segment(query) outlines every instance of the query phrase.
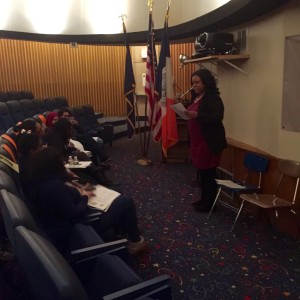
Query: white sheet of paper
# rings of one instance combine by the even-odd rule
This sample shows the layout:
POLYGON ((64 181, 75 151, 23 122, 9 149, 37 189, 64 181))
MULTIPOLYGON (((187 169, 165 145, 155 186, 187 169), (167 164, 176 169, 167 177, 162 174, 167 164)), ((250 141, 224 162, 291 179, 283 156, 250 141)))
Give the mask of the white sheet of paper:
POLYGON ((88 203, 89 206, 98 209, 102 211, 107 211, 112 203, 117 197, 121 195, 120 193, 100 185, 95 185, 96 189, 93 191, 95 195, 95 196, 89 198, 88 203))
POLYGON ((180 101, 179 103, 171 105, 170 106, 182 119, 187 120, 192 119, 186 115, 185 114, 186 109, 180 101))
POLYGON ((226 186, 230 188, 237 188, 241 189, 245 188, 244 186, 237 184, 230 180, 224 180, 216 179, 216 182, 219 184, 226 186))
POLYGON ((79 164, 76 165, 66 164, 65 167, 71 169, 83 169, 91 165, 92 162, 90 161, 80 161, 79 164))

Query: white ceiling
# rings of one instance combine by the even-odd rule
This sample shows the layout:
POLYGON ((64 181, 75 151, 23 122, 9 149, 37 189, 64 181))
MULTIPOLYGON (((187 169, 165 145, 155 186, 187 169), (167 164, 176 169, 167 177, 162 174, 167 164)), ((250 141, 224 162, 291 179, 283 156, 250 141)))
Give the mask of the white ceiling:
MULTIPOLYGON (((147 30, 149 13, 148 0, 0 0, 0 30, 52 34, 107 34, 122 33, 122 28, 120 15, 126 15, 125 23, 128 32, 137 32, 147 30)), ((172 0, 170 5, 169 20, 169 26, 178 25, 197 18, 229 2, 231 0, 172 0)), ((158 29, 163 27, 164 19, 166 12, 168 0, 156 0, 153 4, 153 10, 154 28, 158 29)))

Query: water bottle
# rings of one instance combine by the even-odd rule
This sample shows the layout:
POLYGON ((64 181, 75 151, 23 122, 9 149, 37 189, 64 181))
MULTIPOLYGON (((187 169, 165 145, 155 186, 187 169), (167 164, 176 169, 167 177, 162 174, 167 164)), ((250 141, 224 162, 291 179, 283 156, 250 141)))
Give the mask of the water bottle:
POLYGON ((72 157, 73 156, 69 156, 68 160, 68 164, 73 165, 74 165, 74 161, 72 157))
POLYGON ((78 160, 77 156, 74 156, 74 163, 73 161, 74 165, 78 165, 79 164, 79 160, 78 160))

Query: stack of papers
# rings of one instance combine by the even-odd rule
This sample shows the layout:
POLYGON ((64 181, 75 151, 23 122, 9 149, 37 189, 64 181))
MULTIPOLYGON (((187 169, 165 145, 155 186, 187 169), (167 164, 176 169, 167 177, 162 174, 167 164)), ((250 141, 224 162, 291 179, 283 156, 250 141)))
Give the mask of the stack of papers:
POLYGON ((112 203, 117 197, 121 195, 120 193, 113 190, 107 188, 101 185, 96 185, 95 187, 96 189, 92 192, 96 195, 94 196, 89 198, 88 203, 89 206, 93 208, 99 209, 101 211, 106 212, 109 208, 112 203))
POLYGON ((246 187, 244 186, 243 186, 233 182, 234 181, 228 180, 224 180, 216 179, 217 184, 225 186, 231 188, 238 189, 242 189, 246 187))
POLYGON ((191 118, 186 115, 185 114, 186 109, 180 101, 179 103, 171 105, 170 106, 181 118, 185 120, 189 120, 191 118))
POLYGON ((77 164, 69 164, 69 163, 65 165, 66 168, 73 169, 83 169, 91 165, 92 162, 90 161, 79 161, 79 163, 77 164))

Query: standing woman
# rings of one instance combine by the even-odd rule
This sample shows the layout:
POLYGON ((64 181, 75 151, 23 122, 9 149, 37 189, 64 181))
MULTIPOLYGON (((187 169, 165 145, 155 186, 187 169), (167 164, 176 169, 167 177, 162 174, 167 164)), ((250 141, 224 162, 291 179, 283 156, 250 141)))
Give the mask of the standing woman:
POLYGON ((217 193, 216 174, 216 169, 220 164, 221 156, 223 149, 227 147, 225 131, 222 121, 224 114, 224 107, 214 76, 206 69, 199 69, 192 74, 191 81, 193 89, 191 92, 192 96, 192 102, 186 111, 186 115, 191 118, 188 121, 188 127, 190 138, 190 147, 192 163, 198 170, 200 176, 201 192, 201 197, 199 201, 194 202, 195 210, 202 212, 208 212, 211 208, 217 193))

